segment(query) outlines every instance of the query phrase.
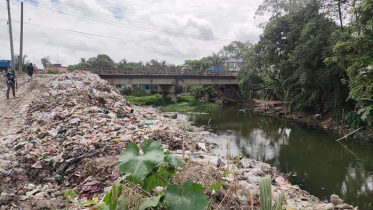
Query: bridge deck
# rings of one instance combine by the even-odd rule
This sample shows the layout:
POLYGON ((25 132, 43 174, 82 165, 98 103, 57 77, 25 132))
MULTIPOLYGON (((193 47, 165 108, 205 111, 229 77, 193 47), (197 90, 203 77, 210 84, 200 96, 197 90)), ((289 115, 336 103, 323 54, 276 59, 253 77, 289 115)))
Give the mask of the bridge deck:
POLYGON ((148 71, 144 70, 140 71, 134 71, 112 70, 90 70, 90 72, 98 74, 101 78, 106 80, 112 85, 138 85, 136 84, 145 85, 186 85, 214 85, 225 84, 227 85, 238 84, 236 76, 224 72, 220 74, 216 75, 210 75, 205 72, 201 71, 192 72, 190 71, 148 71))

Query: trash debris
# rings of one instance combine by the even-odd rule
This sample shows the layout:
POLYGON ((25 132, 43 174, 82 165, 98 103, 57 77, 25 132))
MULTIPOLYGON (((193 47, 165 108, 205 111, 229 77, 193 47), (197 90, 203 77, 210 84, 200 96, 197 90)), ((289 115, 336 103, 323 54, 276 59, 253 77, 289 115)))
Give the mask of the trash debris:
POLYGON ((39 169, 43 168, 42 164, 38 161, 32 165, 31 168, 34 168, 39 169))
POLYGON ((93 182, 88 182, 82 185, 81 189, 80 194, 85 194, 90 193, 92 194, 100 191, 101 190, 100 186, 100 182, 96 181, 91 181, 93 182))
MULTIPOLYGON (((120 175, 110 173, 117 170, 118 155, 127 147, 129 142, 139 143, 145 139, 152 139, 162 142, 165 148, 173 151, 182 149, 184 144, 186 150, 192 150, 192 142, 204 142, 203 138, 199 133, 204 129, 194 127, 189 122, 177 119, 166 118, 154 108, 144 107, 137 107, 129 104, 117 90, 97 75, 82 70, 56 76, 43 86, 44 93, 32 101, 25 111, 25 124, 6 146, 15 154, 7 167, 1 168, 0 179, 1 185, 0 190, 14 189, 15 185, 22 185, 31 183, 50 186, 45 194, 42 188, 40 196, 57 195, 59 191, 66 189, 80 188, 82 194, 93 194, 102 193, 103 188, 111 185, 120 175), (185 132, 184 127, 192 127, 194 132, 185 132), (85 181, 88 176, 93 178, 89 181, 85 181)), ((204 149, 209 152, 215 145, 206 141, 204 149)), ((27 192, 31 192, 35 188, 14 190, 16 194, 23 191, 23 195, 27 192)))
POLYGON ((200 150, 207 152, 206 145, 207 144, 199 142, 197 143, 198 149, 202 149, 200 150))
POLYGON ((280 186, 286 186, 290 184, 281 176, 279 176, 275 178, 275 182, 280 186))

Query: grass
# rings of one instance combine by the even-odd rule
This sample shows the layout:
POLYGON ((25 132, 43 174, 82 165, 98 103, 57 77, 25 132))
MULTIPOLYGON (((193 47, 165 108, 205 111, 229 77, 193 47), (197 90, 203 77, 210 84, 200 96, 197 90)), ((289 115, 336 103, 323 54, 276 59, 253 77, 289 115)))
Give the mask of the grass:
POLYGON ((193 101, 191 102, 182 102, 180 103, 167 105, 162 107, 162 111, 167 112, 202 112, 211 110, 219 107, 220 106, 214 103, 208 102, 193 101))
POLYGON ((142 106, 140 105, 145 105, 162 106, 161 110, 165 112, 192 112, 196 111, 200 112, 202 111, 206 111, 220 107, 217 104, 209 102, 202 102, 197 100, 192 96, 178 96, 178 103, 174 103, 171 101, 171 97, 169 95, 167 101, 163 102, 162 97, 159 93, 155 95, 145 96, 139 97, 131 96, 127 96, 126 98, 131 104, 142 106))

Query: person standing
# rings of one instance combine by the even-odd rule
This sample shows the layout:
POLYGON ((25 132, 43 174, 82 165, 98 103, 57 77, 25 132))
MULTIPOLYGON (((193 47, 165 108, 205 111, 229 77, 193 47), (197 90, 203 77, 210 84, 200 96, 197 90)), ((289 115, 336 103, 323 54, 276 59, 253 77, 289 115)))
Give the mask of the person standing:
POLYGON ((15 88, 19 89, 18 88, 18 86, 17 79, 15 73, 15 71, 11 69, 6 73, 6 76, 7 88, 6 95, 7 99, 9 99, 9 95, 10 89, 12 89, 13 97, 17 97, 15 95, 15 88))
POLYGON ((37 68, 36 64, 34 64, 33 69, 33 74, 37 74, 37 68))
POLYGON ((34 64, 30 63, 29 64, 27 67, 27 71, 29 82, 33 81, 32 80, 33 72, 34 71, 33 68, 34 70, 33 65, 34 64))

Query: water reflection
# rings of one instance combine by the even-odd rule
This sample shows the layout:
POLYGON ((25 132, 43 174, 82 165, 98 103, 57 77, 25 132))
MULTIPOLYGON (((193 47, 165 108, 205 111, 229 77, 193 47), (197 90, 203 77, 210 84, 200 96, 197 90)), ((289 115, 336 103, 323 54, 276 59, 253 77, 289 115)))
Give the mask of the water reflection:
POLYGON ((331 194, 340 194, 345 200, 345 201, 354 205, 358 205, 360 209, 373 209, 373 162, 368 160, 373 160, 373 154, 370 149, 350 143, 346 143, 350 149, 362 159, 368 161, 358 161, 348 152, 335 142, 336 137, 315 129, 310 129, 305 126, 269 117, 247 113, 239 112, 237 107, 233 107, 216 110, 206 115, 179 115, 182 119, 193 121, 200 125, 206 125, 211 118, 210 127, 219 135, 207 137, 210 140, 216 142, 222 146, 215 153, 225 154, 224 148, 228 137, 231 138, 231 149, 233 154, 244 153, 246 156, 269 163, 277 167, 281 172, 296 174, 294 182, 301 185, 302 188, 308 191, 321 199, 328 199, 331 194))

